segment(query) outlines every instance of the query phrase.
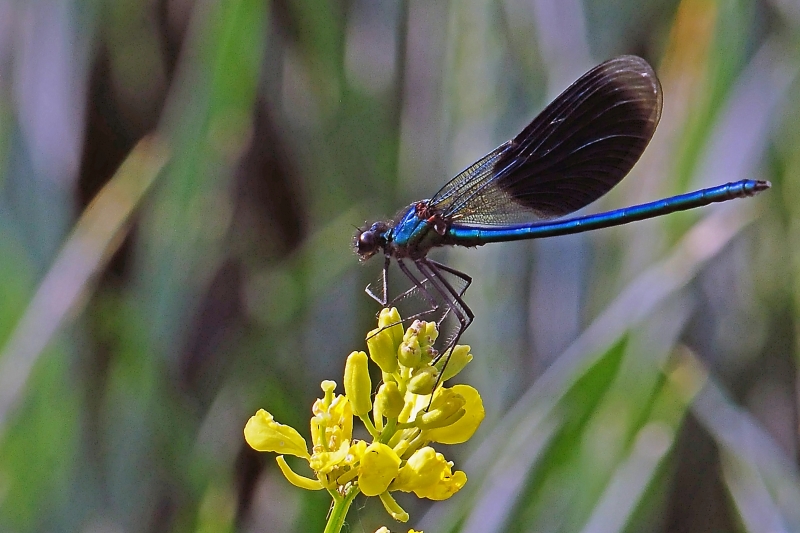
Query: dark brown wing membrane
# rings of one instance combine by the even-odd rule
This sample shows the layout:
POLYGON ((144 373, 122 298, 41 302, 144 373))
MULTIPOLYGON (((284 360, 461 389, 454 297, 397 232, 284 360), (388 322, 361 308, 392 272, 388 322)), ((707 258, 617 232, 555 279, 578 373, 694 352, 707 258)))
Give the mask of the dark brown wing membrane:
POLYGON ((515 138, 499 147, 455 177, 431 199, 430 204, 455 222, 466 224, 501 224, 559 217, 584 207, 610 190, 627 174, 638 160, 652 137, 660 117, 662 102, 661 87, 655 73, 646 61, 636 56, 622 56, 603 63, 586 73, 560 95, 515 138))

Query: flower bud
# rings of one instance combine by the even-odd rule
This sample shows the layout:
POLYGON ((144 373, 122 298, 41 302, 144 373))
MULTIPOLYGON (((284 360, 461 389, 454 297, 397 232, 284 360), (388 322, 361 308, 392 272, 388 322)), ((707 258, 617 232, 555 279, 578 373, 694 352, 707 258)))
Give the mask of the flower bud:
POLYGON ((379 413, 387 418, 397 418, 405 405, 403 395, 400 391, 396 382, 385 382, 380 387, 376 396, 375 402, 379 413))
POLYGON ((403 338, 402 337, 403 342, 408 341, 419 336, 420 331, 425 323, 419 320, 414 320, 410 326, 405 330, 403 338))
POLYGON ((403 341, 398 351, 398 359, 401 365, 410 368, 416 368, 421 364, 422 354, 422 350, 416 337, 412 337, 403 341))
POLYGON ((433 361, 438 355, 438 351, 431 344, 422 348, 421 365, 430 365, 433 361))
POLYGON ((379 312, 378 324, 379 328, 384 328, 389 334, 394 346, 393 351, 396 351, 403 338, 403 330, 402 321, 399 313, 396 308, 384 308, 379 312))
POLYGON ((453 349, 447 351, 436 364, 437 369, 441 371, 444 366, 445 371, 441 381, 446 381, 458 374, 473 358, 470 352, 470 346, 466 345, 458 345, 453 349))
POLYGON ((395 343, 391 328, 383 329, 379 328, 370 332, 367 337, 367 344, 371 359, 379 366, 384 373, 391 374, 397 370, 398 362, 397 356, 399 343, 395 343))
POLYGON ((361 416, 366 414, 372 409, 371 394, 371 382, 368 367, 368 359, 366 353, 362 351, 358 352, 354 351, 347 357, 344 376, 344 382, 345 394, 349 401, 356 416, 361 416))
POLYGON ((418 336, 420 340, 420 344, 423 346, 432 346, 435 342, 438 337, 439 333, 435 322, 422 322, 420 327, 418 336))
POLYGON ((412 393, 420 395, 426 395, 431 394, 436 383, 438 373, 434 367, 430 366, 424 366, 415 371, 408 383, 407 390, 412 393))

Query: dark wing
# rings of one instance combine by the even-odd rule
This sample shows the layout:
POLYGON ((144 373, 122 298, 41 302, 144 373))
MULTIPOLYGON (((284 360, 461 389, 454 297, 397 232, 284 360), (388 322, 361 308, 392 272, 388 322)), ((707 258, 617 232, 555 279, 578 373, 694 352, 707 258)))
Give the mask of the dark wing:
POLYGON ((586 73, 562 93, 517 136, 488 154, 455 177, 430 200, 429 204, 454 221, 463 224, 501 224, 559 217, 580 209, 604 195, 626 175, 638 160, 649 142, 659 121, 662 105, 661 87, 654 71, 646 61, 636 56, 622 56, 604 62, 586 73))

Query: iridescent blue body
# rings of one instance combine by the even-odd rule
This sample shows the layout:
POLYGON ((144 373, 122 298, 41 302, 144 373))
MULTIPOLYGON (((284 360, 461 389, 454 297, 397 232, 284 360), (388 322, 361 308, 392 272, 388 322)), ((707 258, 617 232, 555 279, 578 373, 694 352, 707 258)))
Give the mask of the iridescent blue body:
POLYGON ((410 291, 390 300, 388 293, 388 268, 393 259, 413 284, 411 291, 419 291, 432 308, 420 314, 443 309, 443 317, 452 312, 461 324, 450 345, 454 344, 475 317, 462 298, 472 279, 467 275, 428 258, 427 254, 433 248, 443 246, 477 246, 489 243, 533 239, 571 234, 619 225, 724 201, 751 196, 770 187, 767 181, 743 180, 613 211, 570 218, 561 218, 589 204, 613 188, 633 167, 650 141, 660 118, 662 99, 660 83, 652 69, 644 60, 635 56, 622 56, 605 62, 586 73, 558 97, 519 134, 462 171, 430 199, 412 203, 395 221, 381 221, 359 231, 355 241, 356 250, 363 261, 382 251, 384 259, 382 294, 377 294, 368 287, 367 292, 385 307, 410 291), (462 281, 457 290, 448 280, 452 275, 462 281))

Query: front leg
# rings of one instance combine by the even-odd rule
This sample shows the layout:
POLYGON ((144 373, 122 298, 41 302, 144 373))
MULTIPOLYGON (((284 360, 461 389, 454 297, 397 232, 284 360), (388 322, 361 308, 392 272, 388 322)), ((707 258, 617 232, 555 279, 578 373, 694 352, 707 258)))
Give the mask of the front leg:
MULTIPOLYGON (((440 305, 437 299, 428 289, 425 285, 425 281, 431 282, 433 281, 426 278, 421 280, 414 275, 402 259, 398 259, 397 264, 401 271, 412 283, 412 287, 387 302, 383 302, 367 287, 366 292, 377 301, 385 308, 393 306, 398 302, 411 295, 416 293, 421 294, 423 298, 430 307, 424 310, 403 318, 400 323, 411 322, 430 313, 434 313, 440 309, 440 305)), ((388 294, 385 288, 388 277, 388 261, 385 267, 383 276, 384 284, 384 294, 388 294)), ((368 340, 385 329, 397 324, 390 324, 368 336, 368 340)), ((425 272, 419 271, 424 276, 425 272)), ((388 301, 388 295, 384 298, 388 301)), ((439 289, 434 286, 438 293, 439 289)))
POLYGON ((386 253, 382 273, 382 296, 376 295, 373 291, 370 284, 365 287, 365 291, 368 295, 379 303, 383 307, 387 307, 388 303, 388 272, 390 265, 391 257, 386 253))

